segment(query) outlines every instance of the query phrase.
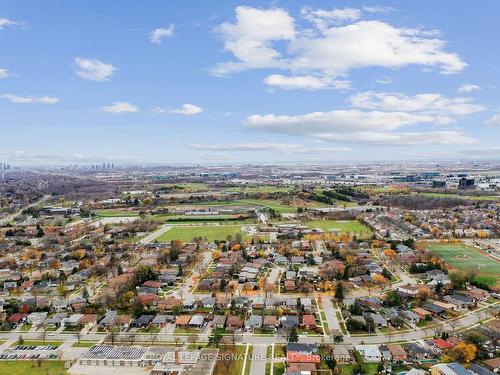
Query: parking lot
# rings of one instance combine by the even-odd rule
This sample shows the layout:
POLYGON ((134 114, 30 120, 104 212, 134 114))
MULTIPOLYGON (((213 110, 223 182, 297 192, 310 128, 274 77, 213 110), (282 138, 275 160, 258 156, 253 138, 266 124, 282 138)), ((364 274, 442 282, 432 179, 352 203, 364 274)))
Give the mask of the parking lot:
POLYGON ((40 345, 36 346, 32 345, 17 345, 13 348, 5 349, 0 355, 0 360, 20 360, 27 359, 25 360, 42 359, 56 359, 57 355, 55 352, 58 347, 51 345, 40 345))

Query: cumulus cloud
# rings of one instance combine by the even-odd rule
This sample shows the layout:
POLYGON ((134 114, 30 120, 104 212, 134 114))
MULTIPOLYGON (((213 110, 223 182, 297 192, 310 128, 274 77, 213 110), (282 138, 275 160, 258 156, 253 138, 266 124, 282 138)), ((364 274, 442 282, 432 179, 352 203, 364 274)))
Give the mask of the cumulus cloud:
POLYGON ((172 113, 190 116, 198 114, 202 112, 204 110, 200 107, 192 104, 186 103, 188 104, 183 104, 180 108, 172 110, 171 111, 172 113))
POLYGON ((283 89, 294 89, 317 90, 330 88, 335 89, 346 89, 350 88, 350 82, 345 80, 336 80, 325 77, 318 77, 310 75, 300 76, 286 76, 279 74, 273 74, 266 77, 264 81, 267 85, 283 89))
POLYGON ((272 68, 291 71, 295 75, 304 73, 330 77, 345 76, 352 69, 370 67, 398 68, 409 65, 418 65, 437 68, 444 74, 458 73, 466 66, 458 54, 445 51, 445 41, 441 39, 438 31, 403 27, 396 27, 378 20, 358 20, 362 13, 354 8, 327 10, 303 8, 302 15, 312 23, 312 28, 300 29, 296 24, 296 20, 285 10, 280 8, 262 9, 241 6, 236 8, 236 21, 232 23, 223 23, 216 30, 223 40, 225 49, 234 56, 235 60, 218 64, 213 70, 213 74, 222 75, 252 69, 272 68), (344 25, 335 25, 338 20, 349 21, 344 25))
POLYGON ((6 78, 9 77, 9 71, 8 73, 7 69, 3 68, 0 67, 0 79, 6 78))
POLYGON ((39 97, 35 96, 24 96, 24 97, 12 94, 4 94, 0 96, 0 97, 5 99, 15 104, 41 104, 50 105, 55 104, 59 102, 58 98, 46 96, 39 97))
POLYGON ((265 10, 242 6, 238 6, 235 11, 236 15, 236 23, 223 23, 216 30, 221 36, 224 42, 224 47, 226 51, 230 52, 235 56, 237 60, 219 64, 211 71, 215 74, 220 75, 227 74, 233 72, 251 69, 275 67, 284 67, 284 62, 280 60, 281 56, 279 52, 271 46, 273 41, 290 40, 295 37, 295 32, 294 19, 284 9, 274 8, 265 10))
POLYGON ((357 108, 374 110, 391 111, 417 112, 424 113, 448 115, 466 115, 478 112, 484 111, 486 108, 478 104, 474 103, 474 99, 465 97, 447 98, 440 94, 432 93, 418 94, 410 96, 399 93, 376 92, 370 91, 352 95, 349 99, 352 105, 357 108))
POLYGON ((139 110, 136 106, 128 102, 113 102, 112 104, 107 106, 103 106, 101 109, 105 112, 118 114, 127 113, 131 113, 138 112, 139 110))
POLYGON ((109 81, 112 76, 117 68, 110 64, 101 61, 97 59, 90 59, 77 57, 74 61, 77 66, 77 70, 76 73, 80 78, 93 81, 101 82, 105 81, 109 81))
POLYGON ((493 126, 491 125, 500 125, 500 114, 495 114, 483 123, 485 123, 485 125, 493 126))
POLYGON ((299 115, 254 115, 247 117, 244 121, 243 126, 250 129, 283 134, 310 137, 330 142, 345 142, 375 144, 397 144, 401 145, 410 144, 436 144, 469 143, 475 140, 459 131, 440 131, 398 132, 401 128, 413 125, 432 124, 440 124, 447 123, 448 119, 433 115, 427 114, 400 112, 365 111, 355 109, 337 110, 327 112, 316 112, 299 115))
POLYGON ((198 150, 224 152, 228 151, 235 152, 253 152, 255 151, 272 152, 289 154, 298 153, 329 153, 344 152, 352 150, 348 147, 308 147, 303 145, 297 144, 269 143, 241 143, 239 144, 192 144, 189 146, 193 149, 198 150))
POLYGON ((165 28, 157 28, 150 32, 150 42, 154 44, 161 44, 163 40, 168 38, 172 36, 174 31, 174 26, 175 25, 171 24, 167 27, 165 28))
POLYGON ((460 86, 457 91, 460 93, 468 93, 476 90, 480 90, 481 89, 480 86, 472 84, 464 84, 460 86))

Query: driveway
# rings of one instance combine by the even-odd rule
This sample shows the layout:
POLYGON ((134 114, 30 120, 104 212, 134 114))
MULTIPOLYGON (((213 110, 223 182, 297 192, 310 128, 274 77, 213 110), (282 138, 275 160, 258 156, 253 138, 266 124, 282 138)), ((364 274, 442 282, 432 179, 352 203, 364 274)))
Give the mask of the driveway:
POLYGON ((250 371, 250 375, 260 375, 265 374, 265 369, 267 360, 266 359, 267 345, 253 345, 253 357, 251 363, 250 371))

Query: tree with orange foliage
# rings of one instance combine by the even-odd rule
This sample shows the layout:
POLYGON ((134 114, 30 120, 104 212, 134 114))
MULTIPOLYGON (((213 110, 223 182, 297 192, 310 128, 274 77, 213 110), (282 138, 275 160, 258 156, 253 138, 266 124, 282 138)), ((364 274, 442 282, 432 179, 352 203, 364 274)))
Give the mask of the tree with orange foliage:
POLYGON ((232 251, 237 251, 241 250, 241 244, 237 243, 238 244, 234 244, 231 248, 232 251))
POLYGON ((387 279, 383 276, 379 274, 374 274, 372 277, 372 279, 373 283, 378 284, 383 284, 387 282, 387 279))
POLYGON ((391 249, 385 249, 384 251, 384 255, 390 259, 393 260, 397 258, 397 254, 395 250, 391 249))
POLYGON ((219 251, 214 251, 212 254, 212 258, 213 260, 217 260, 221 258, 222 257, 222 253, 219 251))
POLYGON ((427 286, 423 286, 417 291, 416 298, 416 299, 422 302, 424 302, 428 300, 432 295, 432 293, 431 289, 427 286))

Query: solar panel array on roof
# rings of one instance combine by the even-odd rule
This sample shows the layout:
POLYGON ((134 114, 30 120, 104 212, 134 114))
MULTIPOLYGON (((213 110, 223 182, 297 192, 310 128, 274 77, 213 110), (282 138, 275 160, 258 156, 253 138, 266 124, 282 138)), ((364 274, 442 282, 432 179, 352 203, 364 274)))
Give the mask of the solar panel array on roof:
POLYGON ((131 347, 122 347, 102 345, 96 345, 87 352, 82 355, 82 358, 89 359, 139 359, 144 356, 148 349, 147 348, 131 347))

